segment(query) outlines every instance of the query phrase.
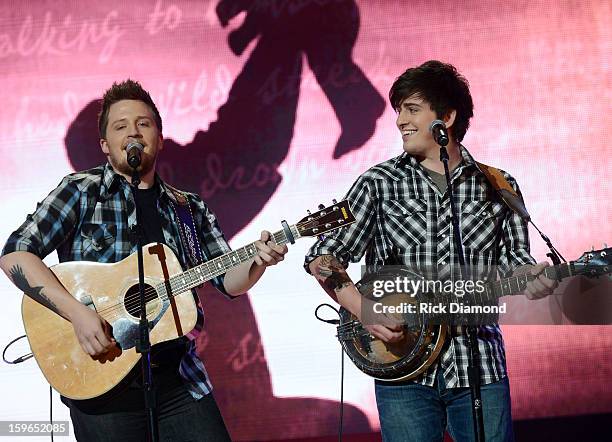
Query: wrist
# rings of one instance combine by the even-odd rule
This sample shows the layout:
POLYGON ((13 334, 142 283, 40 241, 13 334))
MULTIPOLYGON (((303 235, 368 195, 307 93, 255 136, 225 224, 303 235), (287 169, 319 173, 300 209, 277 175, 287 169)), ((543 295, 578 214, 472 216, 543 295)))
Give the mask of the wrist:
POLYGON ((262 263, 263 264, 258 264, 254 259, 250 267, 250 272, 260 272, 262 275, 264 271, 265 271, 268 266, 263 260, 262 263))
POLYGON ((81 303, 75 299, 71 296, 69 301, 65 303, 61 307, 60 313, 69 321, 72 322, 75 317, 82 315, 82 308, 87 308, 81 303))
POLYGON ((339 304, 359 319, 361 318, 361 314, 363 297, 354 284, 351 283, 350 285, 346 286, 339 290, 335 291, 339 304))

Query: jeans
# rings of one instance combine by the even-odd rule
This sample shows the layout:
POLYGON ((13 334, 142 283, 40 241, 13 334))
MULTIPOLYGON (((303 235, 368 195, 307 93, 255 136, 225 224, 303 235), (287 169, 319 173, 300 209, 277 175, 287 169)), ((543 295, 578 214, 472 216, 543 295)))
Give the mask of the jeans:
MULTIPOLYGON (((212 394, 208 394, 201 399, 196 401, 182 385, 164 393, 158 402, 157 409, 160 441, 177 442, 213 441, 226 442, 231 440, 225 426, 221 415, 212 394)), ((137 442, 146 441, 146 419, 143 411, 123 411, 100 414, 87 414, 72 405, 70 413, 77 441, 96 442, 111 442, 122 441, 137 442)))
MULTIPOLYGON (((376 381, 375 391, 381 426, 383 442, 443 442, 445 428, 456 442, 467 442, 475 440, 474 434, 470 392, 470 388, 446 388, 441 370, 438 371, 434 386, 430 387, 411 382, 399 383, 392 383, 376 381)), ((512 425, 509 383, 507 377, 496 382, 481 386, 481 396, 483 404, 483 416, 486 442, 510 442, 514 440, 512 425)))

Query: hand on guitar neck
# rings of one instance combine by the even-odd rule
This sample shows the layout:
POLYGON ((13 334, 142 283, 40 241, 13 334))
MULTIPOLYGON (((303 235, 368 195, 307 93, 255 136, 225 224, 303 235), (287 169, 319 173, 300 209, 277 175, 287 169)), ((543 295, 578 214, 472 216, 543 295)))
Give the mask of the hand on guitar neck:
POLYGON ((284 260, 284 256, 288 250, 287 246, 275 244, 269 231, 261 231, 260 239, 254 242, 257 252, 253 259, 242 264, 227 271, 224 281, 224 286, 227 292, 234 296, 238 296, 247 292, 260 278, 267 267, 273 266, 284 260))
POLYGON ((532 265, 525 265, 516 269, 513 274, 515 276, 526 274, 532 274, 535 278, 527 283, 526 289, 523 292, 526 297, 531 300, 535 300, 543 298, 553 293, 559 283, 555 280, 547 278, 544 273, 544 271, 550 264, 545 261, 532 265))
MULTIPOLYGON (((362 296, 340 262, 331 255, 324 255, 316 258, 309 265, 309 270, 329 296, 354 315, 362 322, 362 311, 366 309, 373 312, 373 302, 362 296)), ((385 342, 398 342, 403 338, 402 324, 394 318, 381 313, 369 313, 368 317, 371 324, 364 324, 364 328, 375 337, 385 342)))
POLYGON ((286 245, 277 245, 272 240, 272 234, 268 231, 261 231, 260 240, 254 242, 254 243, 258 250, 258 254, 254 258, 254 260, 257 265, 266 267, 275 265, 284 259, 284 255, 289 251, 286 245))

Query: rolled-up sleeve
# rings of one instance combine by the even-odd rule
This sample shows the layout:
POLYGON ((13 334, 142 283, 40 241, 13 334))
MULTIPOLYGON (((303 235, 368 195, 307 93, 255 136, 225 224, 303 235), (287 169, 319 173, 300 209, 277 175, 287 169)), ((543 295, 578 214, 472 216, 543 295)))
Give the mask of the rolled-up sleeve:
POLYGON ((356 221, 350 225, 325 235, 323 239, 319 239, 309 250, 305 258, 304 269, 310 273, 309 266, 310 262, 320 255, 332 255, 346 268, 350 262, 359 262, 370 245, 376 231, 376 200, 372 194, 373 183, 362 175, 353 185, 345 197, 348 202, 356 221))
POLYGON ((65 177, 62 181, 43 201, 39 202, 35 211, 27 216, 25 222, 10 235, 2 251, 2 255, 17 251, 26 251, 43 258, 61 246, 64 241, 70 237, 78 221, 80 192, 77 186, 69 177, 65 177))

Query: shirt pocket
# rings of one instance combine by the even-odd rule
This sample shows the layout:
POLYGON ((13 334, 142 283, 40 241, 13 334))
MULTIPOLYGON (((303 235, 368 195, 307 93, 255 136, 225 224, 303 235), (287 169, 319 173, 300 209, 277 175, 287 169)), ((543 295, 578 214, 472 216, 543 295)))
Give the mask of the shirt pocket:
POLYGON ((405 250, 424 243, 427 239, 427 205, 424 199, 409 199, 405 200, 383 200, 382 207, 384 214, 385 229, 391 242, 400 250, 405 250))
POLYGON ((463 243, 465 247, 470 249, 474 252, 481 253, 491 249, 497 242, 498 237, 501 230, 505 212, 505 208, 503 204, 489 201, 463 201, 461 207, 461 228, 463 243))
POLYGON ((96 261, 105 258, 109 258, 110 255, 114 255, 114 247, 117 229, 115 225, 111 224, 106 224, 84 223, 81 228, 82 256, 84 260, 92 260, 96 261))

